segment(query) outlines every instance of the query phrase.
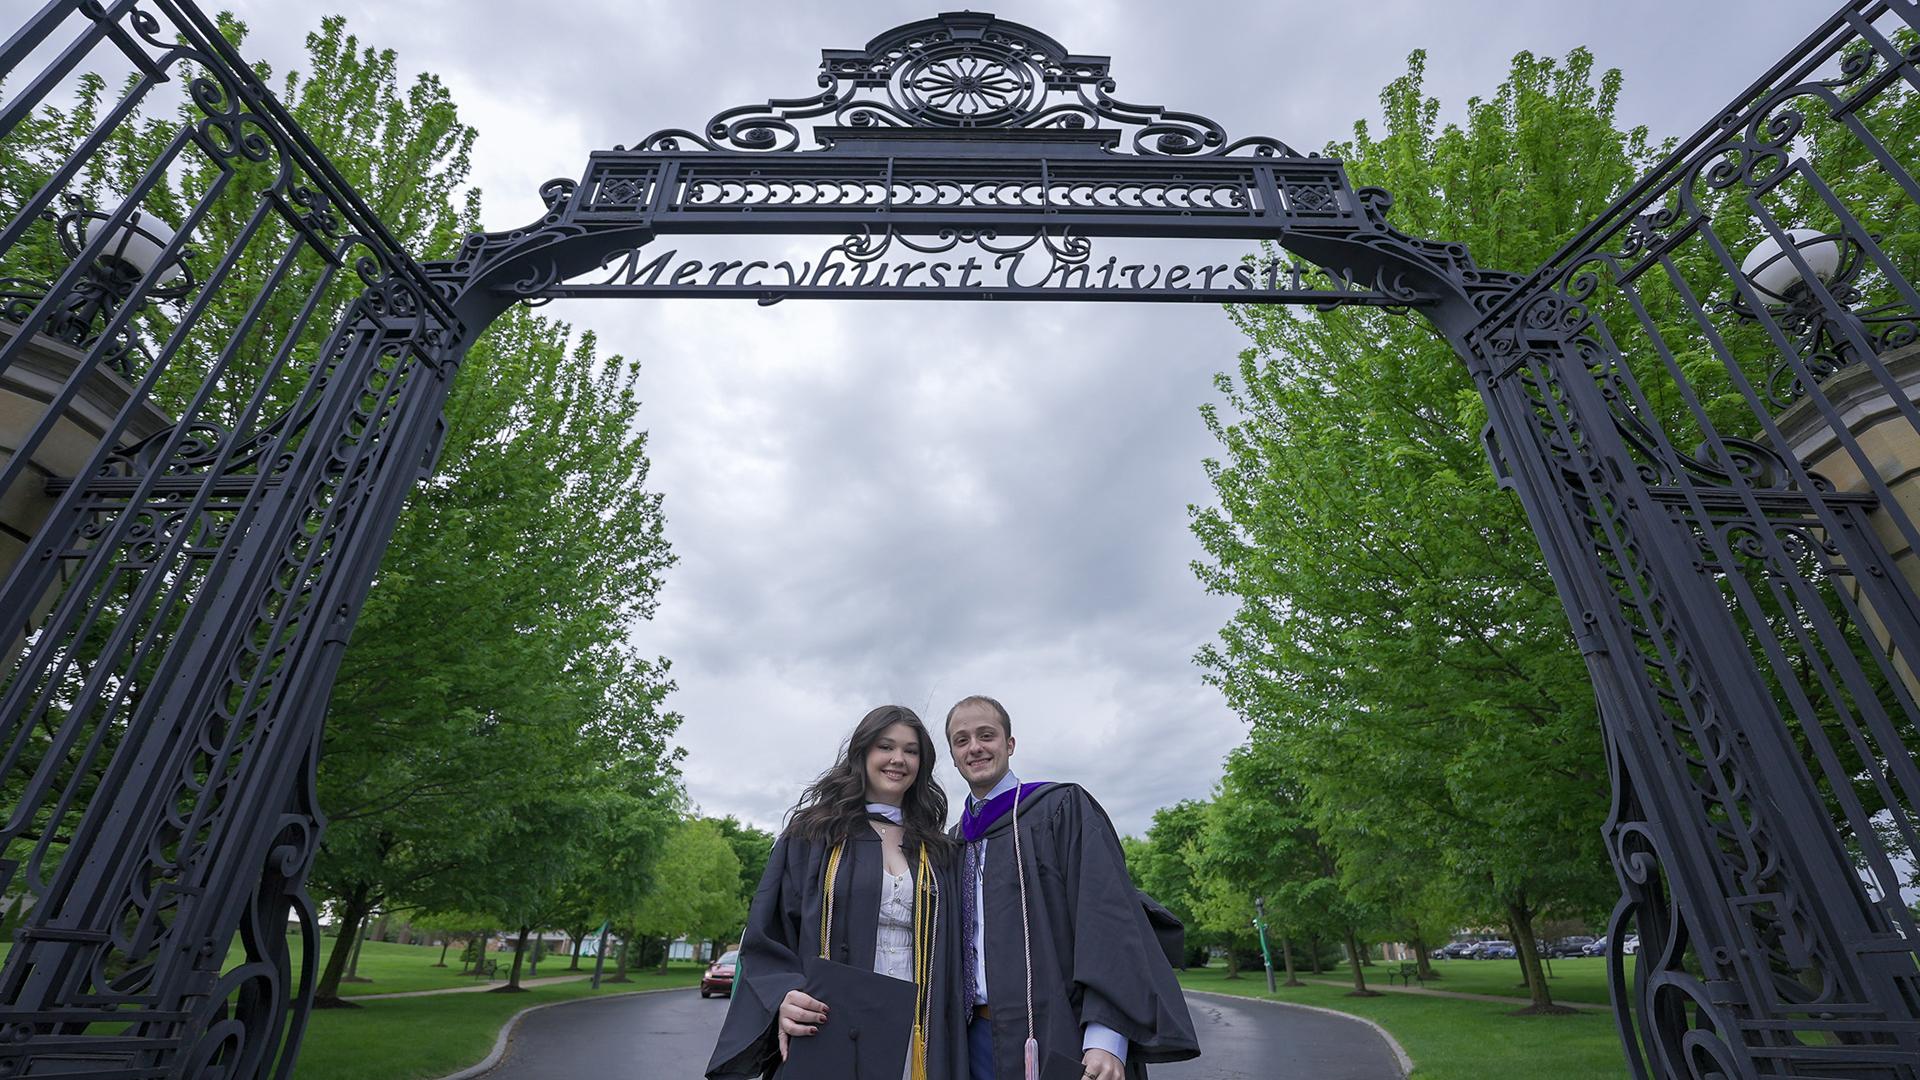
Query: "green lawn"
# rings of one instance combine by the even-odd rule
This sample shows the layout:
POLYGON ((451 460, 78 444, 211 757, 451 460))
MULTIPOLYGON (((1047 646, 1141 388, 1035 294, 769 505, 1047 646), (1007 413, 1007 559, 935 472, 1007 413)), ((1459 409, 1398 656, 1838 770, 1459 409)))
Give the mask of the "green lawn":
MULTIPOLYGON (((1505 996, 1526 997, 1517 960, 1462 960, 1432 961, 1431 966, 1439 979, 1427 984, 1431 989, 1505 996)), ((1609 1004, 1604 957, 1558 959, 1550 961, 1549 989, 1555 1001, 1604 1005, 1609 1004)), ((1398 974, 1399 961, 1386 961, 1364 969, 1370 987, 1374 982, 1386 984, 1389 973, 1398 974)), ((1300 977, 1334 979, 1350 984, 1351 976, 1346 965, 1342 964, 1325 975, 1315 976, 1302 972, 1300 977)), ((1635 957, 1628 955, 1626 971, 1631 979, 1635 957)))
MULTIPOLYGON (((422 1080, 442 1076, 479 1061, 489 1052, 501 1026, 511 1015, 529 1006, 593 995, 588 981, 546 985, 517 994, 493 993, 452 994, 366 1002, 358 1009, 317 1010, 313 1014, 294 1075, 295 1080, 422 1080)), ((648 970, 623 986, 604 983, 600 994, 667 987, 691 987, 697 983, 701 967, 676 963, 665 977, 648 970)), ((364 951, 361 965, 365 969, 368 954, 364 951)))
MULTIPOLYGON (((461 974, 459 947, 447 950, 447 968, 435 967, 441 951, 438 945, 402 945, 394 943, 369 941, 363 945, 358 971, 359 975, 372 981, 340 984, 342 997, 376 993, 390 993, 475 985, 475 976, 461 974)), ((538 966, 538 977, 591 973, 593 958, 582 956, 580 972, 569 972, 570 955, 549 955, 538 966)), ((488 958, 498 960, 498 982, 504 982, 512 964, 512 951, 489 951, 488 958)), ((321 941, 318 963, 323 965, 333 944, 332 937, 321 941)), ((527 967, 523 962, 523 978, 529 977, 527 967)), ((300 959, 296 953, 296 970, 300 959)))
MULTIPOLYGON (((1588 1010, 1567 1016, 1517 1017, 1508 1005, 1405 994, 1387 994, 1371 998, 1352 998, 1337 986, 1316 985, 1280 990, 1270 997, 1265 991, 1264 975, 1256 969, 1233 981, 1224 979, 1224 969, 1195 969, 1180 973, 1181 984, 1192 989, 1330 1008, 1370 1019, 1390 1031, 1416 1064, 1411 1080, 1539 1080, 1619 1080, 1629 1075, 1609 1013, 1588 1010)), ((1488 967, 1503 966, 1510 976, 1514 968, 1497 961, 1462 961, 1488 967)))

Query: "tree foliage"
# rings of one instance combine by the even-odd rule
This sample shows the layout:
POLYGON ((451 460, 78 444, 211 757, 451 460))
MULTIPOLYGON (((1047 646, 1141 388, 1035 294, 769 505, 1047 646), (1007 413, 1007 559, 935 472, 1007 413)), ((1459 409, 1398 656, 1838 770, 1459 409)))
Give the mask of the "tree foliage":
MULTIPOLYGON (((1609 788, 1594 703, 1582 662, 1518 501, 1496 486, 1479 439, 1485 411, 1459 357, 1420 320, 1377 310, 1233 306, 1229 314, 1251 341, 1236 370, 1216 378, 1223 399, 1202 409, 1222 456, 1205 464, 1219 504, 1195 511, 1193 527, 1207 554, 1195 569, 1209 590, 1236 598, 1237 612, 1199 661, 1252 728, 1251 744, 1228 769, 1269 775, 1222 798, 1212 838, 1224 844, 1266 810, 1296 828, 1275 850, 1296 852, 1295 870, 1275 892, 1294 913, 1326 913, 1358 931, 1398 932, 1447 912, 1528 923, 1544 909, 1590 911, 1611 888, 1599 832, 1609 788)), ((1384 130, 1358 123, 1352 140, 1326 148, 1346 163, 1355 184, 1389 189, 1400 230, 1465 242, 1484 266, 1533 268, 1647 168, 1654 153, 1643 130, 1622 130, 1614 116, 1622 78, 1577 49, 1560 62, 1521 53, 1495 94, 1468 102, 1463 123, 1441 125, 1439 102, 1424 93, 1422 53, 1383 93, 1384 130)))
POLYGON ((748 908, 739 892, 740 862, 719 824, 711 819, 693 818, 680 821, 666 841, 652 883, 625 921, 635 935, 670 941, 686 936, 690 939, 736 940, 748 908))

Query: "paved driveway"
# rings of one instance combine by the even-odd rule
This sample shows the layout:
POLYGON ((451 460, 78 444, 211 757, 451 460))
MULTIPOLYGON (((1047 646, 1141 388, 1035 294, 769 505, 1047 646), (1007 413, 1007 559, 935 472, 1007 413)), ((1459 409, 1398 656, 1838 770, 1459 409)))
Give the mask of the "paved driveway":
MULTIPOLYGON (((506 1056, 484 1080, 700 1080, 728 1003, 722 999, 703 1000, 692 989, 584 1001, 536 1011, 520 1021, 506 1056)), ((1205 1053, 1191 1062, 1152 1066, 1151 1080, 1399 1080, 1402 1074, 1387 1043, 1367 1024, 1337 1015, 1195 993, 1188 1000, 1205 1053)))

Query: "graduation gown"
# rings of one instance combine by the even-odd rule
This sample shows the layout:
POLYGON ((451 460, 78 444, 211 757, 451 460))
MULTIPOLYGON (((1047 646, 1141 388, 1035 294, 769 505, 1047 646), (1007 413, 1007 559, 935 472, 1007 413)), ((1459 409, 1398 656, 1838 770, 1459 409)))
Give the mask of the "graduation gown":
MULTIPOLYGON (((1081 1057, 1083 1025, 1098 1022, 1128 1039, 1127 1076, 1132 1080, 1146 1077, 1145 1065, 1194 1058, 1201 1052, 1186 1002, 1129 876, 1116 832, 1102 808, 1077 784, 1047 784, 1021 800, 1018 815, 1031 937, 1034 1030, 1044 1061, 1050 1052, 1081 1057)), ((986 974, 997 1080, 1020 1078, 1027 1030, 1020 891, 1014 873, 1013 814, 1004 814, 986 830, 984 909, 986 974)), ((954 863, 963 866, 964 850, 954 863)))
MULTIPOLYGON (((740 962, 728 1012, 705 1075, 711 1080, 775 1077, 781 1064, 776 1023, 779 1005, 789 991, 803 987, 805 958, 818 956, 826 861, 831 847, 788 834, 777 841, 753 900, 740 949, 740 962)), ((966 1013, 961 1004, 960 902, 949 861, 936 858, 930 861, 939 891, 938 922, 934 931, 934 980, 929 989, 928 1080, 967 1080, 966 1013)), ((829 958, 856 967, 873 970, 884 864, 878 833, 863 823, 849 836, 836 879, 829 958)), ((918 882, 918 852, 908 850, 908 863, 918 882)))

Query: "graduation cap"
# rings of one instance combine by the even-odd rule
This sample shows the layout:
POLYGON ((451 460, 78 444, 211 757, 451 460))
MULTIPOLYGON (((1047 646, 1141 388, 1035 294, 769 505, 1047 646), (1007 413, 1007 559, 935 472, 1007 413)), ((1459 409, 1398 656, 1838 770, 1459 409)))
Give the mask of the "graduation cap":
POLYGON ((1086 1068, 1081 1059, 1055 1051, 1048 1051, 1044 1055, 1039 1074, 1040 1080, 1085 1080, 1086 1068))
POLYGON ((812 956, 805 961, 803 991, 828 1006, 830 1019, 813 1035, 789 1040, 789 1057, 777 1074, 780 1080, 900 1080, 905 1071, 914 1022, 915 992, 914 983, 812 956))

